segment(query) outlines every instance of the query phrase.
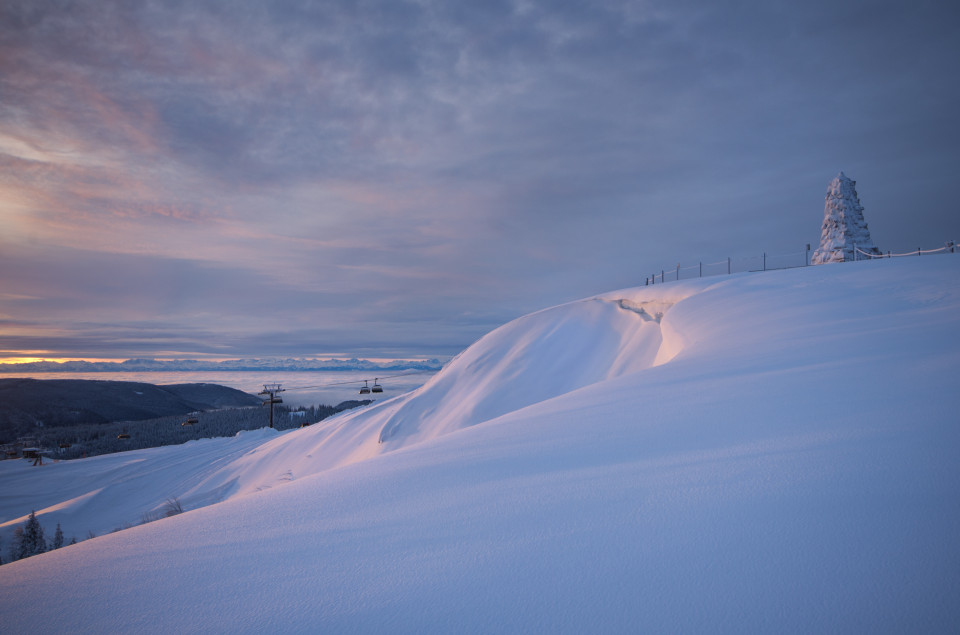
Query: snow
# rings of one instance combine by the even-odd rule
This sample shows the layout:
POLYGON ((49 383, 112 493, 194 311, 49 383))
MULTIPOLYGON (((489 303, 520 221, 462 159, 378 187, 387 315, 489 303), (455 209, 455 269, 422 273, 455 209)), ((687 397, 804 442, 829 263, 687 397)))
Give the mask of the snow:
POLYGON ((177 496, 188 512, 0 567, 0 607, 7 632, 393 632, 816 631, 955 632, 960 625, 960 451, 958 353, 960 341, 960 259, 950 255, 736 275, 616 291, 529 315, 486 335, 415 392, 285 434, 268 431, 32 468, 25 462, 0 462, 0 519, 8 530, 33 509, 49 532, 61 521, 67 539, 132 523, 177 496))
POLYGON ((7 541, 14 527, 22 524, 33 510, 47 531, 61 523, 67 542, 72 537, 82 540, 91 532, 98 535, 140 523, 144 518, 160 512, 171 498, 181 498, 187 508, 218 502, 228 493, 224 483, 204 488, 203 481, 210 472, 241 457, 281 433, 269 428, 253 431, 242 431, 231 439, 208 439, 188 442, 181 446, 156 448, 105 455, 72 461, 44 462, 42 469, 33 467, 30 461, 5 461, 0 464, 0 477, 5 485, 0 500, 0 530, 7 541))
POLYGON ((825 202, 824 220, 822 225, 820 245, 813 253, 811 264, 822 264, 855 260, 860 257, 855 256, 854 248, 868 254, 881 255, 872 240, 855 187, 856 182, 850 179, 841 171, 828 186, 825 202))

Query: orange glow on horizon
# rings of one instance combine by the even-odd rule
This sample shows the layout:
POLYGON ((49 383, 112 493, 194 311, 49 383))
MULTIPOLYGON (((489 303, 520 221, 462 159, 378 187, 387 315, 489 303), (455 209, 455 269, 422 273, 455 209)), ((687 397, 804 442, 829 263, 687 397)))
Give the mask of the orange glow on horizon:
MULTIPOLYGON (((120 363, 132 359, 127 357, 121 358, 71 358, 35 356, 21 356, 19 357, 0 357, 0 364, 21 364, 43 362, 61 363, 79 361, 95 363, 104 362, 120 363)), ((185 355, 173 358, 161 357, 146 357, 159 361, 173 361, 177 360, 214 362, 239 361, 246 358, 231 357, 227 358, 209 358, 185 355)), ((400 361, 418 362, 433 359, 428 356, 409 356, 407 357, 364 357, 358 358, 375 363, 386 363, 400 361)), ((338 359, 350 359, 357 356, 349 354, 310 356, 297 359, 327 360, 338 359)), ((281 358, 265 357, 259 359, 279 359, 281 358)))
POLYGON ((46 357, 9 357, 7 358, 0 358, 0 363, 13 364, 17 364, 41 362, 51 362, 62 363, 72 361, 104 362, 124 361, 119 359, 103 358, 68 358, 46 357))

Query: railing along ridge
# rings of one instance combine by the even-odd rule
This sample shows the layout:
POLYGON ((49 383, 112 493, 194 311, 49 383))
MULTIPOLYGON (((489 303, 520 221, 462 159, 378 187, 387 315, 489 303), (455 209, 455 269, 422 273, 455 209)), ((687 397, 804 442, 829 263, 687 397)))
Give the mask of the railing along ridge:
MULTIPOLYGON (((743 257, 735 260, 731 257, 714 263, 705 263, 701 261, 693 265, 681 266, 680 262, 675 267, 655 273, 645 279, 645 285, 662 284, 666 282, 747 272, 778 270, 810 266, 810 244, 807 244, 805 250, 784 254, 769 254, 764 252, 760 255, 743 257), (684 278, 682 272, 696 269, 697 275, 684 278), (803 261, 783 263, 783 259, 797 258, 803 255, 803 261), (720 271, 710 270, 716 267, 722 267, 720 271), (776 266, 778 259, 781 264, 776 266), (755 263, 761 265, 756 268, 755 263), (744 263, 750 263, 743 267, 744 263)), ((853 261, 900 257, 929 255, 940 253, 959 253, 960 248, 955 241, 949 240, 943 247, 925 250, 920 248, 914 251, 893 254, 889 251, 885 254, 876 254, 863 251, 854 244, 853 249, 853 261)))

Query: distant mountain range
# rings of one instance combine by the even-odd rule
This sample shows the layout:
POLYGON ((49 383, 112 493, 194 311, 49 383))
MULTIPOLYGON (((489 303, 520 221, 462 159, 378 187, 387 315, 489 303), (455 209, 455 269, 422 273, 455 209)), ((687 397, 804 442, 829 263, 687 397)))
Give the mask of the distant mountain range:
POLYGON ((178 372, 201 371, 330 371, 383 370, 387 371, 418 370, 438 371, 444 366, 438 359, 418 360, 392 360, 385 363, 359 359, 276 359, 267 359, 244 359, 220 361, 184 360, 129 359, 122 362, 104 362, 70 361, 65 362, 45 361, 21 363, 0 363, 0 373, 81 372, 178 372))

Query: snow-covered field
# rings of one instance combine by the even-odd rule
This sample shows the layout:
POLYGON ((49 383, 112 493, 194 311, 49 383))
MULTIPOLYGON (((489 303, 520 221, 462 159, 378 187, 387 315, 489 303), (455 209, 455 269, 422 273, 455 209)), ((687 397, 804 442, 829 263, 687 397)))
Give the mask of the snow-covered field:
POLYGON ((50 536, 59 521, 67 537, 103 534, 79 544, 0 567, 0 627, 6 632, 958 632, 960 619, 960 256, 946 256, 843 264, 697 280, 618 291, 531 314, 486 335, 415 392, 286 434, 268 431, 31 468, 26 462, 0 462, 0 523, 6 536, 33 508, 50 536), (176 497, 188 512, 112 534, 103 533, 138 522, 176 497))

